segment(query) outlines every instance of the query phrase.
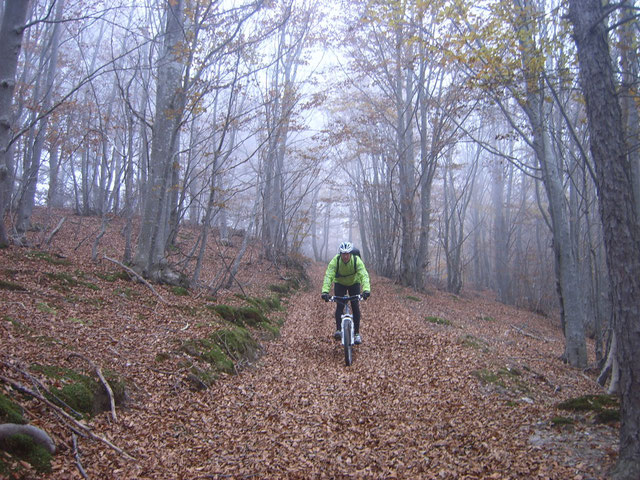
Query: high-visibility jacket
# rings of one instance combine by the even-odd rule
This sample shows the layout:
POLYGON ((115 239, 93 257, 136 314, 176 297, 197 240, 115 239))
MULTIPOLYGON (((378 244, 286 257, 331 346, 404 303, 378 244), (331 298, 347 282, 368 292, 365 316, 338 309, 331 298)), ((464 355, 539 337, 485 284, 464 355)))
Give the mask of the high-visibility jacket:
POLYGON ((329 262, 326 270, 322 289, 322 293, 329 293, 331 286, 334 282, 346 286, 350 286, 360 282, 362 292, 366 291, 370 291, 370 279, 364 263, 359 256, 352 254, 348 262, 344 263, 341 258, 340 253, 329 262))

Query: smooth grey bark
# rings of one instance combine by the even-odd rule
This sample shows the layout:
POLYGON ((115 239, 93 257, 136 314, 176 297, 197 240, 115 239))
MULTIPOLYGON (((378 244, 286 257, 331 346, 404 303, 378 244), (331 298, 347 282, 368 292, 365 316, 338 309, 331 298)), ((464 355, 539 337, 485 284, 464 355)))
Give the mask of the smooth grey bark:
MULTIPOLYGON (((297 102, 296 81, 299 60, 307 37, 310 18, 307 17, 298 32, 290 31, 286 28, 290 23, 290 19, 282 24, 280 28, 276 63, 272 74, 267 97, 272 97, 265 105, 265 116, 267 127, 267 146, 263 160, 262 213, 262 238, 268 260, 276 261, 287 252, 288 244, 286 233, 285 202, 285 158, 293 110, 297 102)), ((285 15, 291 16, 290 6, 285 15)))
MULTIPOLYGON (((37 133, 23 172, 22 184, 20 188, 20 193, 17 206, 16 227, 18 234, 23 234, 31 227, 31 217, 35 203, 35 197, 41 161, 41 157, 46 137, 49 121, 48 115, 37 121, 37 133)), ((58 67, 58 56, 62 26, 61 21, 65 3, 65 0, 57 0, 55 20, 52 26, 52 31, 49 43, 50 49, 45 49, 42 54, 44 56, 48 53, 44 91, 41 107, 42 111, 49 111, 53 102, 54 81, 58 67)))
POLYGON ((418 126, 420 161, 420 174, 419 183, 420 201, 419 205, 420 223, 417 243, 416 268, 416 289, 423 289, 425 285, 425 274, 429 265, 429 252, 430 229, 432 211, 431 202, 432 187, 438 163, 439 150, 436 145, 440 136, 435 134, 430 135, 429 128, 429 93, 428 88, 432 71, 428 67, 428 62, 426 52, 426 42, 422 47, 422 58, 419 69, 418 82, 418 126), (431 136, 431 144, 428 143, 431 136))
POLYGON ((454 177, 454 168, 450 158, 447 162, 443 177, 444 189, 444 207, 443 216, 444 230, 441 235, 441 240, 446 261, 447 275, 447 291, 456 294, 461 292, 463 284, 463 248, 466 237, 465 232, 465 219, 473 194, 479 162, 481 147, 478 145, 469 166, 462 179, 454 177))
POLYGON ((8 246, 9 242, 4 221, 4 215, 9 199, 7 193, 10 189, 9 181, 12 181, 10 173, 10 144, 12 136, 11 127, 11 109, 15 87, 15 79, 24 30, 26 17, 30 2, 25 0, 6 0, 4 4, 4 10, 0 27, 0 247, 8 246))
POLYGON ((414 116, 413 101, 414 92, 413 81, 413 72, 411 68, 405 66, 405 54, 410 57, 410 52, 404 52, 405 34, 401 22, 398 22, 395 33, 396 50, 395 55, 395 83, 394 87, 396 123, 395 127, 398 174, 399 203, 398 208, 401 220, 400 281, 405 285, 416 287, 416 275, 415 248, 416 242, 415 196, 416 190, 414 149, 413 140, 413 120, 414 116))
POLYGON ((165 262, 165 251, 169 230, 170 189, 178 129, 182 117, 183 93, 181 87, 181 80, 184 67, 179 45, 184 39, 184 0, 166 3, 166 21, 162 51, 157 62, 158 78, 156 92, 156 111, 152 134, 149 176, 144 198, 140 234, 134 261, 135 268, 144 276, 156 280, 162 279, 165 262))
MULTIPOLYGON (((551 105, 545 99, 546 88, 541 72, 535 70, 535 41, 530 23, 523 23, 518 29, 523 69, 525 73, 525 90, 526 102, 520 103, 530 122, 533 137, 531 141, 531 145, 541 168, 543 183, 547 196, 553 235, 553 248, 555 253, 558 284, 558 292, 562 310, 563 325, 565 336, 565 360, 574 367, 584 368, 587 364, 587 351, 583 320, 584 313, 576 254, 571 241, 571 234, 563 182, 563 172, 560 159, 554 154, 548 122, 551 117, 549 110, 551 105)), ((528 0, 516 1, 517 8, 525 18, 531 15, 528 0)))
POLYGON ((638 26, 637 13, 634 0, 627 0, 625 3, 627 8, 623 8, 621 12, 621 22, 619 37, 621 48, 620 54, 621 72, 621 83, 620 100, 623 118, 623 122, 626 132, 627 142, 631 147, 628 154, 631 165, 632 184, 634 195, 636 211, 640 212, 640 116, 638 104, 639 99, 637 85, 640 74, 639 68, 638 41, 636 34, 638 26))
POLYGON ((495 281, 495 286, 498 300, 504 303, 510 303, 509 289, 511 284, 509 277, 509 254, 507 224, 505 216, 505 186, 504 163, 496 158, 491 168, 492 176, 492 182, 491 186, 492 196, 492 202, 494 215, 493 220, 493 230, 494 246, 492 258, 493 262, 493 270, 495 281))
POLYGON ((569 17, 572 24, 577 51, 581 85, 585 99, 590 134, 591 152, 594 160, 609 274, 612 290, 615 335, 620 376, 619 384, 621 405, 620 444, 618 458, 612 475, 615 480, 628 480, 640 478, 640 226, 634 193, 628 147, 625 143, 625 131, 608 41, 607 17, 601 0, 569 0, 569 17))

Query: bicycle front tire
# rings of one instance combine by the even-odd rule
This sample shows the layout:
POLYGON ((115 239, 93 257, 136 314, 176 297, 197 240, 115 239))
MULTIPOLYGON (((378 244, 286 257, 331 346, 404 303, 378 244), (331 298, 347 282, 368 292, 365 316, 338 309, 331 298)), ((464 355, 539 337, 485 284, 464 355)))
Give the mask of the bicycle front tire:
POLYGON ((352 359, 353 347, 352 349, 353 341, 353 323, 349 320, 345 320, 343 327, 343 333, 345 361, 345 366, 351 366, 353 358, 352 359))

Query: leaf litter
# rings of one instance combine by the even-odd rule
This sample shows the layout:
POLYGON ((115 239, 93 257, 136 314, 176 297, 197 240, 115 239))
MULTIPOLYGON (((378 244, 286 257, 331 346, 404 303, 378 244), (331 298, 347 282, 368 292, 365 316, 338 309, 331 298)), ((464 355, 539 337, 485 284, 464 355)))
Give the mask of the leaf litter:
MULTIPOLYGON (((0 290, 2 304, 0 374, 24 382, 7 364, 28 368, 33 363, 67 365, 69 352, 81 353, 103 368, 118 372, 128 379, 129 397, 114 423, 107 412, 86 420, 88 427, 134 457, 132 461, 98 441, 80 437, 78 452, 74 452, 71 430, 44 405, 32 399, 23 405, 30 422, 48 431, 59 446, 51 474, 32 478, 82 478, 76 464, 76 453, 89 478, 189 479, 222 478, 393 478, 480 479, 484 478, 601 479, 616 459, 617 425, 602 425, 587 421, 560 428, 552 425, 560 401, 586 394, 601 393, 593 374, 580 372, 561 363, 563 337, 556 320, 496 303, 489 294, 472 292, 456 297, 436 291, 420 295, 381 277, 372 276, 372 297, 362 304, 362 345, 356 346, 353 365, 345 368, 340 344, 333 339, 333 305, 320 301, 319 292, 325 265, 308 266, 312 289, 293 293, 286 302, 286 319, 277 339, 264 342, 261 360, 236 375, 221 374, 207 390, 194 390, 184 381, 186 367, 175 345, 181 340, 209 335, 216 327, 213 315, 192 317, 204 300, 196 295, 172 297, 170 287, 157 287, 172 304, 163 306, 143 284, 104 280, 97 274, 115 267, 89 261, 91 245, 81 241, 77 222, 86 230, 91 219, 75 218, 76 228, 63 229, 55 243, 57 252, 71 261, 53 265, 27 255, 25 249, 11 248, 0 251, 0 264, 6 279, 27 289, 0 290), (62 291, 45 273, 63 273, 84 277, 70 292, 62 291), (159 354, 167 354, 170 361, 158 361, 159 354)), ((258 251, 247 258, 238 278, 248 294, 263 295, 282 273, 262 261, 258 251)), ((116 258, 124 249, 116 232, 104 246, 105 254, 116 258)), ((218 303, 234 298, 234 291, 220 292, 218 303)), ((209 254, 209 275, 213 275, 216 252, 209 254)), ((11 390, 0 382, 0 394, 11 390)))

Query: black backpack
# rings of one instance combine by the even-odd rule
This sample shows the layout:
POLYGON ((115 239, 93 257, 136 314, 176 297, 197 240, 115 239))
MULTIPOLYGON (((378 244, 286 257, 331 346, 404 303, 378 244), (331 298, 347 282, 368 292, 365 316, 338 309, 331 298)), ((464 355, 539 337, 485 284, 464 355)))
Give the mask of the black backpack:
MULTIPOLYGON (((357 274, 358 269, 357 268, 358 262, 358 258, 361 257, 359 249, 355 247, 354 246, 351 252, 350 252, 354 257, 354 274, 357 274)), ((336 258, 336 271, 335 276, 336 278, 343 277, 348 276, 346 275, 341 275, 339 272, 339 266, 340 256, 339 254, 336 258)))

